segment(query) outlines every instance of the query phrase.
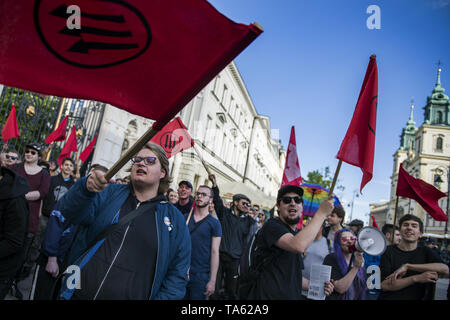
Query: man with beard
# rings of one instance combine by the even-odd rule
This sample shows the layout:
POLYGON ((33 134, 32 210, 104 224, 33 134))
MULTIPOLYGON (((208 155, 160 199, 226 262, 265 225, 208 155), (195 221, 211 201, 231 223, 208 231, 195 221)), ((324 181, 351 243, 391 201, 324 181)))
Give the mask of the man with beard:
POLYGON ((184 217, 188 219, 187 224, 190 232, 192 248, 191 259, 189 282, 186 289, 185 300, 205 300, 214 293, 219 262, 219 249, 222 233, 220 222, 209 213, 209 206, 212 201, 213 195, 212 190, 207 186, 200 186, 195 195, 195 207, 193 215, 190 218, 187 213, 184 217))
MULTIPOLYGON (((297 227, 303 208, 303 189, 297 186, 288 185, 281 188, 278 192, 276 206, 278 210, 279 217, 268 220, 259 231, 255 239, 257 247, 260 253, 259 257, 266 261, 247 297, 250 300, 302 300, 302 274, 303 264, 302 255, 312 243, 324 222, 331 213, 334 206, 332 196, 321 202, 318 210, 306 227, 304 227, 300 233, 297 227)), ((254 263, 257 264, 263 260, 259 260, 254 263)), ((332 284, 327 283, 328 288, 332 284)))
POLYGON ((179 183, 178 194, 178 201, 175 206, 180 212, 184 214, 189 213, 193 204, 192 194, 193 188, 192 184, 189 181, 185 180, 179 183))

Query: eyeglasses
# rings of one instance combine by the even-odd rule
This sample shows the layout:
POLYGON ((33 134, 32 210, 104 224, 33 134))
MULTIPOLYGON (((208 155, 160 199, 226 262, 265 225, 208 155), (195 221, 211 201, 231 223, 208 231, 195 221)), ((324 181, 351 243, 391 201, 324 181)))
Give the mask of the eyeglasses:
POLYGON ((138 156, 133 158, 130 160, 134 163, 133 164, 139 163, 143 161, 145 165, 152 165, 156 163, 156 157, 138 157, 138 156))
POLYGON ((17 160, 18 158, 18 157, 7 155, 5 155, 6 159, 17 160))
POLYGON ((30 153, 31 155, 35 155, 38 153, 36 151, 30 150, 26 150, 25 153, 26 154, 30 153))
POLYGON ((205 193, 198 192, 194 195, 197 197, 209 197, 211 196, 205 193))
POLYGON ((282 202, 285 204, 290 204, 293 199, 296 204, 300 204, 302 202, 302 198, 298 196, 293 197, 285 196, 281 198, 282 202))
POLYGON ((341 237, 341 240, 344 242, 354 242, 356 239, 357 238, 353 236, 351 237, 341 237))
POLYGON ((242 205, 248 207, 250 206, 250 203, 248 202, 243 202, 242 205))

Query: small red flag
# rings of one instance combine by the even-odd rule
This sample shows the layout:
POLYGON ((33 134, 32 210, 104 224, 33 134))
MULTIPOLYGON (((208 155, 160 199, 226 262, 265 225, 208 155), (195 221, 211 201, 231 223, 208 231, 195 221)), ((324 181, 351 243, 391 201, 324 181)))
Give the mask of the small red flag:
POLYGON ((401 164, 399 170, 398 180, 397 184, 396 195, 412 199, 418 202, 426 212, 432 216, 435 221, 448 221, 448 218, 444 212, 439 206, 438 201, 441 198, 447 195, 433 186, 419 179, 413 177, 408 174, 401 164))
POLYGON ((292 126, 289 144, 286 158, 281 187, 288 185, 294 185, 298 186, 302 183, 302 179, 300 171, 296 145, 295 132, 294 126, 292 126))
POLYGON ((12 105, 12 108, 10 113, 3 127, 1 134, 3 138, 5 144, 10 138, 19 137, 20 137, 20 133, 18 127, 16 116, 16 110, 14 105, 12 105))
POLYGON ((56 129, 52 132, 49 135, 45 140, 46 144, 50 144, 55 141, 64 141, 66 138, 67 122, 68 116, 66 116, 56 129))
POLYGON ((354 112, 351 122, 338 153, 336 157, 341 160, 352 165, 360 167, 363 173, 360 189, 361 192, 363 188, 372 178, 373 174, 373 167, 375 143, 376 118, 378 95, 378 77, 376 59, 376 55, 371 55, 369 63, 354 112))
POLYGON ((155 143, 159 145, 164 149, 166 153, 168 158, 169 158, 177 153, 185 150, 189 148, 193 147, 194 143, 186 128, 179 117, 177 117, 169 123, 160 130, 150 141, 155 143))
POLYGON ((80 157, 79 157, 82 162, 85 162, 93 150, 95 146, 98 135, 96 134, 94 137, 94 138, 90 143, 83 151, 80 155, 80 157))
POLYGON ((156 127, 160 129, 172 119, 203 88, 240 53, 261 34, 262 30, 255 25, 238 24, 224 16, 205 0, 166 0, 160 1, 138 0, 129 1, 55 0, 22 1, 12 0, 0 0, 0 7, 0 83, 50 95, 94 100, 108 103, 137 115, 156 120, 156 127))
POLYGON ((76 131, 75 125, 74 125, 68 139, 67 140, 64 147, 61 152, 58 158, 58 163, 60 167, 61 167, 63 159, 67 157, 70 157, 72 152, 77 152, 78 150, 77 148, 76 131))
POLYGON ((372 226, 378 229, 379 229, 379 227, 376 221, 374 216, 373 215, 371 216, 372 220, 372 226))

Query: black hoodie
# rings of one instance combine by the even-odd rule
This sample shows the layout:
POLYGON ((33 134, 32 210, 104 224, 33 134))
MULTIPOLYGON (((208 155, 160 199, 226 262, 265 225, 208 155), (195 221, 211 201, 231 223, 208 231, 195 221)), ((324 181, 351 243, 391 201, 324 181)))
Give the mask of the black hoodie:
POLYGON ((6 167, 0 167, 2 179, 0 181, 0 279, 7 279, 15 275, 16 271, 20 267, 22 250, 24 242, 28 229, 28 220, 29 214, 28 203, 24 196, 29 190, 29 186, 27 180, 6 167))

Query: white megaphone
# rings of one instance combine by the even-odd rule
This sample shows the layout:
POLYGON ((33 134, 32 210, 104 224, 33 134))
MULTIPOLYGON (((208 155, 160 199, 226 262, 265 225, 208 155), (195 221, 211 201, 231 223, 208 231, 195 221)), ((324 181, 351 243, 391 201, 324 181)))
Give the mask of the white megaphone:
POLYGON ((361 252, 365 252, 367 254, 371 256, 377 256, 383 254, 386 249, 386 239, 384 235, 381 231, 374 227, 369 226, 361 229, 357 236, 357 240, 353 246, 349 248, 351 252, 357 251, 361 252))

